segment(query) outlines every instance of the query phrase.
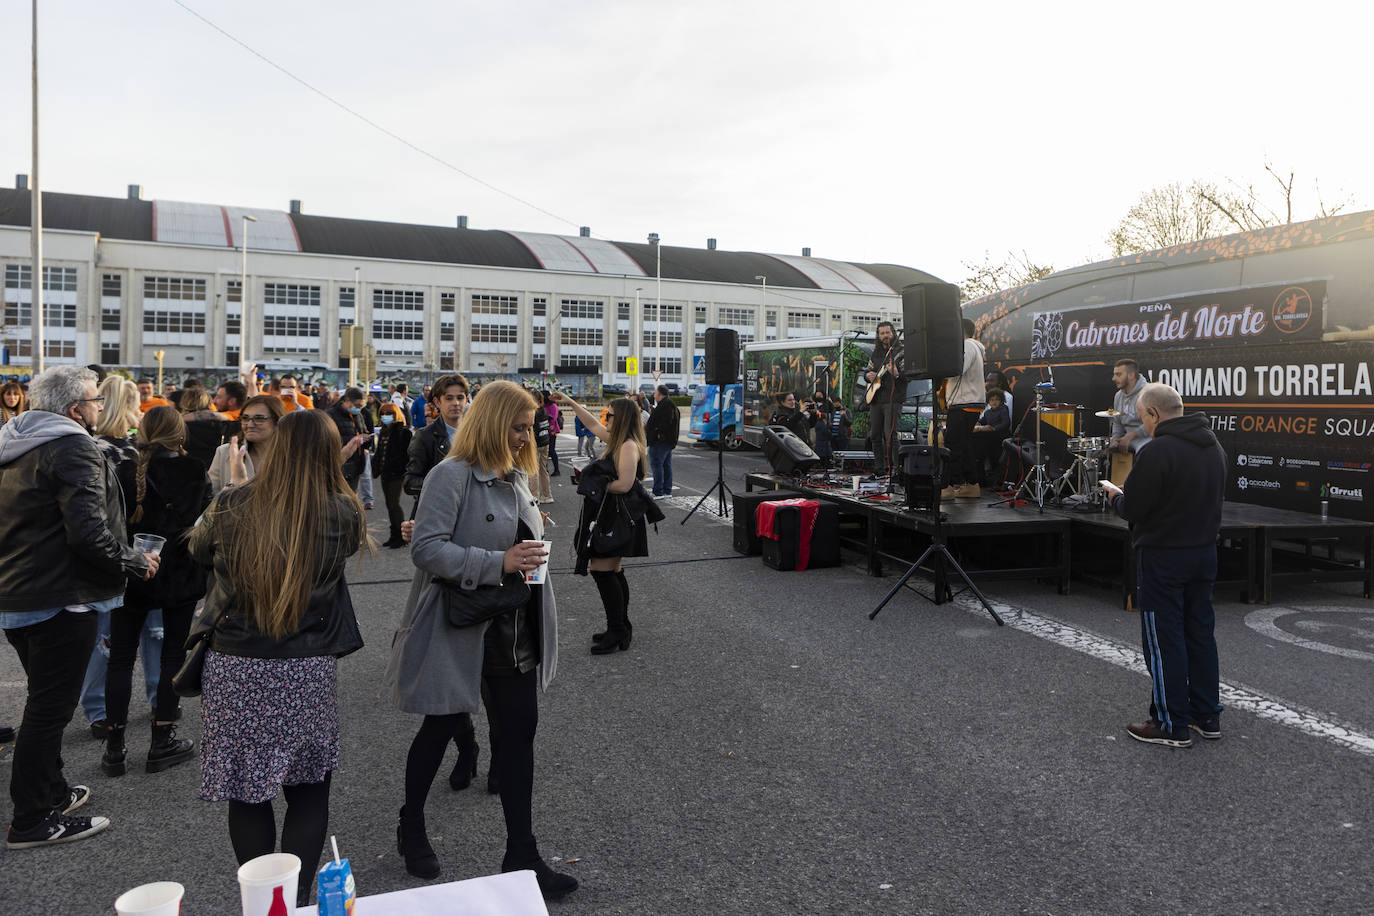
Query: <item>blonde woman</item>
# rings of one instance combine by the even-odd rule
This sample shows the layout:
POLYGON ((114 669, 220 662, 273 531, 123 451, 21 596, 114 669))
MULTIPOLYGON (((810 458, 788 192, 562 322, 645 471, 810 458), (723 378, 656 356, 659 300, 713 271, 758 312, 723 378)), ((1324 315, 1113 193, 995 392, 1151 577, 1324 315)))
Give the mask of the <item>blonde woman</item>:
POLYGON ((0 427, 26 409, 26 398, 22 386, 16 382, 6 382, 0 389, 0 427))
POLYGON ((665 518, 641 483, 646 474, 647 450, 641 412, 634 401, 625 397, 614 400, 609 408, 609 429, 592 413, 562 392, 553 394, 558 403, 573 409, 578 419, 607 445, 602 457, 582 470, 578 491, 584 498, 576 534, 577 564, 575 571, 584 576, 589 568, 603 603, 607 624, 606 630, 593 636, 592 654, 607 654, 630 648, 633 629, 628 617, 629 589, 622 565, 622 557, 648 556, 647 524, 665 518), (592 535, 615 529, 622 535, 614 545, 592 535), (619 518, 623 523, 618 526, 612 523, 619 518))
POLYGON ((484 694, 494 731, 493 772, 498 781, 507 835, 502 872, 533 869, 545 898, 560 897, 578 887, 575 878, 553 871, 539 853, 532 826, 534 740, 538 717, 538 691, 553 679, 557 661, 557 630, 554 594, 548 579, 532 588, 528 603, 489 621, 459 628, 448 623, 443 588, 466 590, 499 585, 507 575, 532 572, 548 559, 542 544, 544 521, 528 483, 542 461, 533 434, 536 400, 515 383, 500 381, 488 384, 468 408, 447 456, 427 474, 416 515, 411 557, 417 568, 401 625, 394 638, 386 680, 398 710, 425 716, 407 754, 404 801, 397 829, 397 844, 408 872, 423 879, 435 879, 442 869, 425 830, 424 806, 448 744, 484 694))
POLYGON ((230 838, 239 864, 278 848, 272 800, 282 790, 287 802, 280 849, 302 859, 297 904, 307 901, 327 831, 330 778, 339 761, 337 659, 359 649, 363 644, 344 574, 347 559, 368 543, 363 508, 342 475, 338 431, 322 412, 305 410, 284 415, 252 479, 219 495, 191 536, 190 551, 203 565, 213 565, 204 610, 191 635, 211 632, 202 678, 202 774, 200 796, 205 801, 227 801, 230 838))

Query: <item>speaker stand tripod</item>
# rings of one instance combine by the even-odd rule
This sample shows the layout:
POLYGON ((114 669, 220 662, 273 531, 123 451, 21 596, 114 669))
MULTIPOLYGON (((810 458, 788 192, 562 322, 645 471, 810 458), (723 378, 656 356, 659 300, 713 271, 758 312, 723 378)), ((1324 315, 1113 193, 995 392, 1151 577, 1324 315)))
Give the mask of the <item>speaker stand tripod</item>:
POLYGON ((940 483, 943 478, 939 447, 934 449, 933 492, 931 512, 935 525, 931 543, 868 616, 873 620, 921 568, 927 559, 934 558, 933 573, 933 597, 927 595, 912 586, 912 590, 937 606, 954 598, 949 586, 947 570, 952 569, 973 593, 999 627, 1005 623, 947 548, 947 538, 943 528, 944 518, 940 510, 940 483))
POLYGON ((715 482, 681 521, 679 525, 685 525, 688 520, 703 505, 713 492, 717 494, 718 502, 717 513, 720 518, 728 518, 730 511, 726 496, 727 492, 732 499, 734 495, 724 480, 723 463, 725 448, 722 425, 723 421, 724 386, 719 386, 717 394, 717 429, 718 475, 715 482))

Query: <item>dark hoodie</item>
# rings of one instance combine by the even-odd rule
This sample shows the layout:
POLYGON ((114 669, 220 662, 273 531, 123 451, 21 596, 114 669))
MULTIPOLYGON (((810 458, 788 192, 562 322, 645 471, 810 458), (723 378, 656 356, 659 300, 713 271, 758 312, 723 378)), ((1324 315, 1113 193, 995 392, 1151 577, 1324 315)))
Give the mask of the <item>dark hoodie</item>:
POLYGON ((1124 493, 1114 498, 1112 504, 1117 514, 1131 523, 1133 543, 1136 547, 1183 548, 1215 545, 1219 533, 1227 470, 1227 457, 1212 431, 1206 414, 1196 413, 1162 421, 1157 425, 1152 440, 1136 454, 1133 468, 1123 487, 1124 493))

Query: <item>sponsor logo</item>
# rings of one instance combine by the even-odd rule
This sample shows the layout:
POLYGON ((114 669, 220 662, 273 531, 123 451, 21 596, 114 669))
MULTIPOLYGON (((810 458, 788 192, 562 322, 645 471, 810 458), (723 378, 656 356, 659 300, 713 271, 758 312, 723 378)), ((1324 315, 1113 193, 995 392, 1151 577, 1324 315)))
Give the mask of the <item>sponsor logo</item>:
POLYGON ((1282 457, 1278 459, 1278 466, 1290 468, 1302 467, 1321 468, 1321 462, 1315 459, 1301 458, 1282 457))
POLYGON ((1325 464, 1328 470, 1336 470, 1360 472, 1368 472, 1371 468, 1371 462, 1339 461, 1329 461, 1325 464))
POLYGON ((1236 460, 1237 466, 1246 467, 1265 467, 1274 465, 1274 457, 1266 455, 1254 455, 1238 454, 1236 460))
POLYGON ((1311 486, 1310 482, 1306 480, 1298 480, 1294 482, 1295 489, 1301 492, 1306 492, 1310 490, 1311 486))
POLYGON ((1364 497, 1362 488, 1351 488, 1336 486, 1328 483, 1323 486, 1321 493, 1322 498, 1352 501, 1363 501, 1364 497))
POLYGON ((1282 290, 1276 298, 1272 310, 1273 323, 1278 330, 1286 334, 1294 334, 1305 328, 1312 316, 1314 309, 1311 297, 1303 287, 1293 286, 1282 290))
POLYGON ((1281 484, 1276 480, 1254 479, 1242 477, 1237 480, 1237 487, 1243 491, 1250 489, 1271 490, 1277 490, 1281 489, 1281 484))

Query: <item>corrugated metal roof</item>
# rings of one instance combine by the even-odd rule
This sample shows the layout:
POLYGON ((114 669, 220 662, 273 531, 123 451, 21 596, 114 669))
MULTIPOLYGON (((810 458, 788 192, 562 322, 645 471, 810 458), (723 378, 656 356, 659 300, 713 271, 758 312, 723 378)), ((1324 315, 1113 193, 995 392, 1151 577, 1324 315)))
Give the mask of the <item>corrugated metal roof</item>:
POLYGON ((310 253, 349 255, 373 258, 443 262, 487 266, 539 269, 540 265, 528 248, 511 234, 496 230, 466 230, 293 214, 291 218, 299 236, 302 251, 310 253))
MULTIPOLYGON (((95 197, 44 191, 43 196, 43 219, 45 228, 92 232, 111 238, 151 241, 153 237, 153 202, 132 199, 95 197)), ((31 222, 30 207, 31 191, 0 188, 0 225, 29 226, 31 222)))
POLYGON ((545 269, 618 275, 643 275, 642 269, 619 248, 613 243, 593 238, 513 231, 509 233, 521 240, 530 250, 545 269))
POLYGON ((807 276, 821 289, 840 291, 854 291, 878 293, 888 293, 892 292, 884 283, 855 265, 835 260, 776 254, 772 256, 786 262, 807 276))
POLYGON ((223 207, 215 205, 185 202, 154 200, 154 241, 165 243, 227 247, 229 243, 228 227, 223 207))
POLYGON ((290 215, 285 211, 227 206, 222 209, 227 219, 231 247, 240 247, 245 215, 256 217, 258 221, 250 225, 247 231, 249 249, 255 249, 300 252, 300 244, 290 215))

